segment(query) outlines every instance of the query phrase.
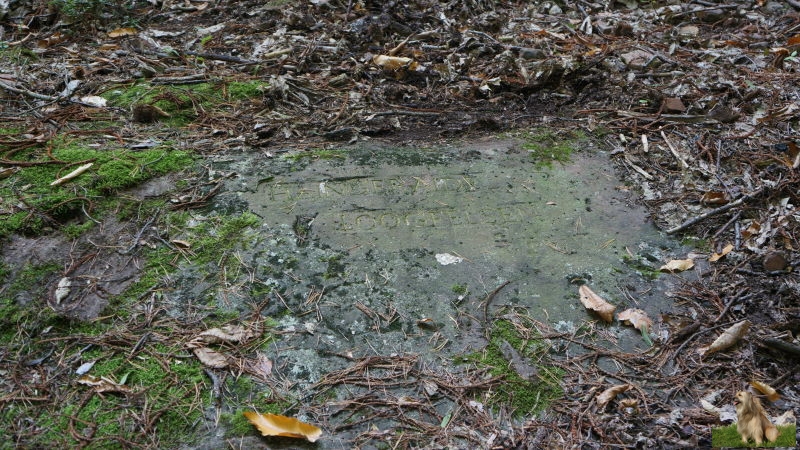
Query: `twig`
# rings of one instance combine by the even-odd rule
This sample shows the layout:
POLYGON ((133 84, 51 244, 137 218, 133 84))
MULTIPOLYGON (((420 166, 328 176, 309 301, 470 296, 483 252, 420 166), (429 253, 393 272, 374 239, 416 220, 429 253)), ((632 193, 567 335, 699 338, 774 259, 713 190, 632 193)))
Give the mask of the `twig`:
POLYGON ((136 234, 129 248, 121 252, 121 254, 129 254, 138 245, 142 235, 146 229, 150 226, 157 217, 158 213, 150 217, 145 224, 136 234))
POLYGON ((42 100, 51 101, 58 101, 61 97, 46 96, 48 95, 41 94, 24 89, 16 88, 5 83, 0 80, 0 87, 4 89, 13 93, 24 95, 38 99, 42 100))
POLYGON ((773 349, 781 351, 795 357, 800 357, 800 347, 783 341, 775 338, 769 338, 769 337, 762 340, 764 345, 773 349))
POLYGON ((661 135, 673 155, 678 161, 683 169, 687 169, 689 166, 687 162, 681 156, 673 145, 669 140, 664 132, 665 131, 661 131, 661 135))
POLYGON ((418 116, 437 116, 442 113, 437 112, 415 111, 405 111, 395 110, 393 111, 388 111, 376 112, 370 116, 374 117, 393 115, 418 116))
POLYGON ((744 301, 754 296, 756 294, 747 294, 749 295, 744 295, 732 298, 726 303, 724 308, 714 321, 715 323, 719 321, 726 315, 730 308, 735 303, 739 302, 744 301))
POLYGON ((698 223, 709 217, 722 213, 728 210, 741 205, 745 202, 753 199, 760 195, 765 190, 764 186, 753 193, 743 196, 732 202, 702 214, 686 221, 680 225, 666 231, 667 234, 674 234, 698 223))
POLYGON ((712 236, 712 241, 717 239, 720 234, 732 224, 737 221, 740 217, 742 213, 741 211, 737 211, 737 213, 725 224, 712 236))
POLYGON ((510 283, 510 281, 506 281, 486 296, 483 303, 484 323, 488 322, 488 308, 491 301, 504 287, 510 283))

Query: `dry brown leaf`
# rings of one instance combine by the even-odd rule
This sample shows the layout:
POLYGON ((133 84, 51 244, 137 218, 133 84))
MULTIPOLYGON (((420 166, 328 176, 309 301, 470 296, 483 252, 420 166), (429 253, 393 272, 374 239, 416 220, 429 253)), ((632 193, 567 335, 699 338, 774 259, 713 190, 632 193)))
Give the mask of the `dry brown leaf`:
POLYGON ((734 345, 746 334, 749 329, 750 323, 748 320, 743 320, 733 325, 727 329, 710 345, 706 347, 702 347, 697 350, 698 354, 701 356, 707 355, 724 350, 734 345))
POLYGON ((777 401, 780 397, 776 390, 769 385, 760 381, 754 380, 750 382, 751 386, 763 394, 767 396, 768 400, 771 402, 777 401))
POLYGON ((267 413, 263 414, 252 411, 247 411, 242 414, 265 436, 280 436, 296 438, 304 438, 311 442, 315 442, 322 434, 322 430, 318 427, 298 420, 290 417, 267 413))
POLYGON ((209 367, 216 368, 224 368, 228 366, 227 358, 222 354, 207 347, 192 348, 192 350, 195 355, 201 362, 203 364, 209 367))
POLYGON ((613 315, 616 308, 615 306, 609 303, 586 286, 582 284, 579 288, 580 299, 583 305, 588 309, 595 311, 602 319, 608 323, 613 322, 613 315))
POLYGON ((191 243, 187 241, 183 240, 174 239, 169 242, 182 249, 187 249, 191 248, 191 243))
POLYGON ((386 70, 392 71, 405 70, 416 70, 419 64, 411 58, 405 57, 400 57, 384 55, 375 55, 372 60, 374 64, 381 67, 386 70))
POLYGON ((728 203, 729 201, 728 197, 726 193, 721 191, 707 191, 702 195, 701 200, 704 204, 711 205, 723 205, 728 203))
POLYGON ((227 325, 220 328, 213 328, 200 333, 198 336, 206 343, 218 343, 220 342, 235 343, 246 341, 256 336, 257 334, 256 330, 252 327, 247 327, 240 325, 227 325))
POLYGON ((136 35, 138 33, 136 29, 129 27, 124 28, 118 28, 109 32, 108 36, 112 38, 116 38, 120 37, 136 35))
POLYGON ((38 47, 43 48, 47 48, 60 43, 67 39, 65 34, 57 32, 44 39, 40 39, 38 42, 38 47))
POLYGON ((258 376, 265 380, 268 378, 271 373, 273 367, 273 363, 268 357, 265 353, 258 353, 256 358, 253 360, 248 360, 247 363, 249 369, 253 374, 258 376))
POLYGON ((632 386, 628 384, 624 384, 622 385, 617 385, 607 389, 601 393, 596 397, 596 403, 599 408, 603 408, 612 400, 619 394, 626 391, 632 386))
POLYGON ((618 403, 618 410, 624 413, 629 414, 639 414, 640 410, 639 406, 638 399, 628 398, 621 399, 618 403))
POLYGON ((617 319, 621 321, 627 321, 637 329, 648 333, 652 328, 653 322, 647 315, 645 311, 635 308, 631 308, 621 312, 617 315, 617 319))
POLYGON ((96 392, 101 393, 109 392, 116 393, 128 393, 132 392, 130 387, 120 384, 106 377, 99 377, 87 374, 80 377, 76 382, 93 387, 96 392))
POLYGON ((709 257, 709 262, 715 262, 725 256, 732 251, 734 247, 732 244, 729 244, 724 247, 720 253, 713 253, 711 257, 709 257))
POLYGON ((660 267, 659 271, 678 272, 685 271, 694 267, 694 263, 692 259, 685 259, 681 260, 671 260, 666 264, 660 267))

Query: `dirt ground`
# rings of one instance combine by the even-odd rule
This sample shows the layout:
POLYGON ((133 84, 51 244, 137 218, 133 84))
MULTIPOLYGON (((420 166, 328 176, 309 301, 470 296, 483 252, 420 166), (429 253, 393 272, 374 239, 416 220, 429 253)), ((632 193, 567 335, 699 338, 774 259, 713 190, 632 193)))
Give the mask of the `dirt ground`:
MULTIPOLYGON (((795 1, 591 2, 387 1, 196 1, 106 2, 64 0, 0 2, 0 182, 5 184, 0 212, 6 233, 2 238, 3 312, 25 308, 53 312, 47 319, 26 313, 24 323, 4 319, 3 328, 16 329, 0 348, 0 404, 17 412, 3 415, 5 446, 37 447, 49 443, 86 446, 160 447, 163 441, 150 440, 169 406, 148 409, 133 418, 139 428, 117 439, 99 440, 81 427, 91 420, 67 411, 63 440, 47 438, 27 406, 71 400, 85 409, 94 399, 69 393, 63 372, 75 365, 74 352, 86 345, 106 345, 135 354, 148 341, 167 334, 157 311, 146 306, 157 300, 156 290, 143 290, 134 314, 115 320, 114 299, 139 282, 147 264, 144 249, 169 248, 179 258, 190 253, 179 238, 169 237, 164 210, 150 211, 141 205, 160 197, 176 211, 203 208, 220 191, 226 174, 213 173, 202 161, 239 153, 263 154, 265 164, 286 151, 323 149, 370 139, 405 145, 426 145, 450 139, 546 127, 557 136, 582 131, 609 154, 627 182, 621 188, 635 193, 658 228, 696 248, 690 256, 709 268, 671 294, 686 313, 660 320, 666 335, 646 354, 619 354, 537 324, 527 324, 545 336, 582 346, 586 354, 566 364, 565 393, 547 412, 518 421, 466 408, 452 432, 411 419, 395 430, 349 429, 349 445, 419 447, 476 445, 481 448, 677 448, 711 446, 711 427, 720 424, 720 414, 700 400, 721 407, 753 379, 774 387, 782 398, 769 404, 769 412, 800 411, 800 280, 795 269, 800 262, 798 197, 800 157, 800 7, 795 1), (99 148, 121 142, 128 147, 159 140, 199 158, 198 168, 156 176, 151 182, 104 191, 125 200, 107 219, 95 220, 92 209, 37 208, 20 174, 29 169, 65 164, 50 152, 65 139, 87 139, 99 148), (187 86, 210 82, 225 100, 208 103, 197 93, 182 97, 169 90, 123 103, 124 93, 137 86, 187 86), (743 319, 750 329, 732 349, 705 356, 695 350, 743 319), (597 393, 618 384, 629 385, 633 402, 598 408, 597 393), (55 261, 55 268, 25 289, 18 289, 25 265, 55 261), (60 295, 59 282, 68 277, 99 280, 89 288, 60 295), (104 222, 74 239, 61 232, 70 224, 86 221, 104 222), (601 357, 612 360, 625 369, 613 374, 591 363, 601 357), (44 225, 12 228, 11 220, 19 214, 44 225), (78 323, 113 323, 96 335, 78 323), (233 86, 257 86, 256 94, 235 94, 233 86)), ((355 358, 358 370, 386 370, 387 383, 409 376, 431 380, 455 399, 489 386, 484 378, 469 379, 471 388, 446 390, 456 382, 404 358, 388 370, 386 360, 355 358)), ((188 311, 170 338, 185 343, 201 335, 208 311, 188 311)), ((218 390, 222 374, 264 373, 246 364, 198 374, 207 389, 218 390)), ((313 407, 293 404, 280 409, 318 419, 313 407)), ((212 440, 224 446, 256 445, 260 437, 250 435, 244 440, 212 440)), ((387 417, 391 408, 360 398, 361 403, 387 417)), ((118 395, 123 383, 94 387, 118 395)), ((241 358, 254 353, 255 343, 240 347, 241 358)), ((243 342, 255 334, 240 330, 243 342)))

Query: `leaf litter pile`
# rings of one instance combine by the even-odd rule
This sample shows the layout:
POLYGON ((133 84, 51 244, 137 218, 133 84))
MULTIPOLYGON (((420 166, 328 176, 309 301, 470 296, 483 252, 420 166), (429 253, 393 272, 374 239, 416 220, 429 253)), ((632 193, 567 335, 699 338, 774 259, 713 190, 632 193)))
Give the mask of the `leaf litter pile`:
POLYGON ((521 448, 581 447, 678 448, 710 445, 711 427, 731 422, 733 394, 751 382, 772 415, 800 409, 800 317, 798 175, 800 164, 800 5, 796 2, 573 2, 409 2, 323 1, 164 2, 22 1, 0 3, 0 237, 3 241, 0 298, 0 401, 4 446, 161 448, 181 445, 201 447, 197 440, 217 436, 207 446, 248 446, 264 438, 277 447, 297 445, 292 438, 359 446, 521 448), (193 210, 202 214, 231 174, 213 172, 201 161, 231 152, 261 153, 266 164, 283 151, 373 139, 427 144, 442 139, 545 127, 559 135, 582 129, 604 149, 628 182, 619 188, 639 195, 657 227, 694 245, 696 251, 654 264, 652 270, 685 282, 670 294, 680 307, 677 313, 654 318, 635 308, 616 313, 614 297, 581 285, 574 301, 587 307, 587 323, 566 333, 485 298, 483 324, 486 349, 501 348, 508 374, 478 363, 430 368, 414 355, 338 354, 345 363, 299 394, 288 367, 275 365, 274 341, 285 339, 263 311, 266 305, 285 302, 279 290, 258 290, 251 282, 252 309, 225 315, 199 303, 175 309, 167 288, 176 284, 171 268, 184 261, 200 261, 216 270, 211 280, 232 295, 242 290, 235 242, 245 239, 253 218, 243 216, 226 223, 205 219, 192 239, 177 232, 193 210), (548 370, 562 373, 558 394, 546 410, 513 408, 523 389, 506 389, 512 377, 543 384, 548 370), (643 345, 636 353, 615 350, 617 324, 631 325, 641 332, 643 345), (510 323, 524 345, 491 344, 492 322, 510 323))

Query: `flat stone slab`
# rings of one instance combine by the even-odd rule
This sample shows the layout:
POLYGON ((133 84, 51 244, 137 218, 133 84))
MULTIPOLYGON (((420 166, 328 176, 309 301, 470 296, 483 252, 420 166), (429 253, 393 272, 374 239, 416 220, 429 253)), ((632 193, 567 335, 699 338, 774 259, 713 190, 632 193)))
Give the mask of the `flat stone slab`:
POLYGON ((248 176, 238 196, 270 226, 292 226, 300 241, 341 252, 342 278, 349 285, 380 286, 398 291, 392 297, 407 296, 414 299, 407 311, 418 320, 432 314, 431 305, 456 301, 458 286, 466 287, 474 295, 483 296, 505 281, 513 282, 502 300, 528 307, 539 318, 569 321, 589 318, 577 299, 577 283, 586 282, 598 292, 608 291, 611 300, 621 296, 618 287, 627 278, 642 278, 621 261, 624 256, 634 257, 643 249, 652 253, 668 243, 648 222, 642 209, 630 206, 622 181, 617 179, 606 156, 576 156, 573 163, 562 167, 542 168, 513 140, 431 149, 365 147, 349 149, 339 157, 315 160, 293 165, 266 163, 260 166, 257 178, 248 176))

